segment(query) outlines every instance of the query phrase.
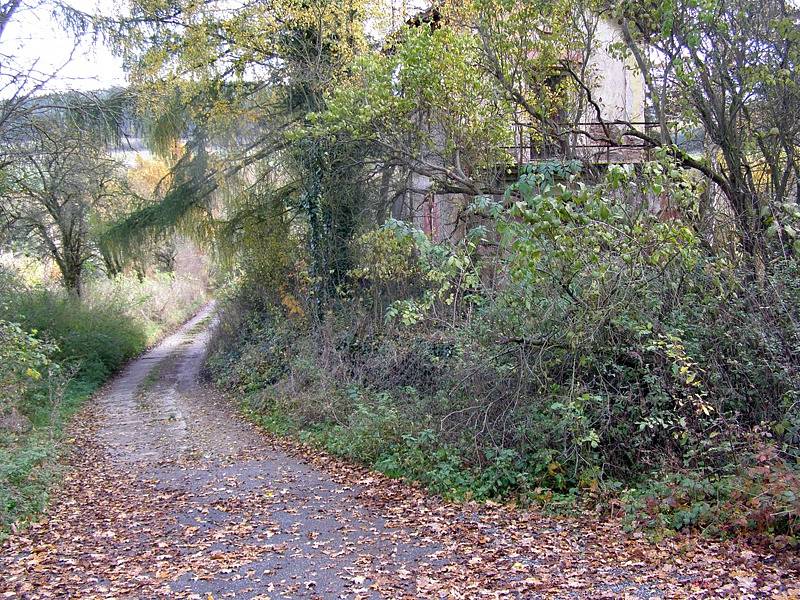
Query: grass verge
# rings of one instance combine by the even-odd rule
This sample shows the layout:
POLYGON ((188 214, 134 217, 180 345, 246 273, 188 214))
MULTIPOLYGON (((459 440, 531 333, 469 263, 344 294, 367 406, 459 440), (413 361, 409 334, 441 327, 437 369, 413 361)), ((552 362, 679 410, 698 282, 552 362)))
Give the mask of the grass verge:
MULTIPOLYGON (((13 295, 0 297, 0 319, 15 324, 30 337, 20 339, 34 346, 8 346, 14 340, 0 339, 11 359, 36 351, 38 340, 47 340, 46 367, 34 373, 24 362, 0 372, 0 416, 13 417, 17 427, 0 426, 0 540, 23 527, 43 511, 57 490, 56 484, 62 472, 65 436, 71 419, 101 386, 128 361, 144 351, 191 316, 205 301, 205 292, 199 289, 197 294, 183 293, 166 311, 162 302, 153 302, 159 312, 145 311, 147 294, 158 288, 159 282, 146 281, 142 287, 147 289, 127 305, 121 301, 121 292, 111 302, 94 298, 78 301, 59 292, 40 288, 18 288, 13 295)), ((169 288, 176 286, 174 281, 162 278, 160 285, 169 288)), ((134 285, 126 280, 120 283, 127 289, 134 285)), ((161 290, 160 296, 168 295, 168 290, 161 290)))

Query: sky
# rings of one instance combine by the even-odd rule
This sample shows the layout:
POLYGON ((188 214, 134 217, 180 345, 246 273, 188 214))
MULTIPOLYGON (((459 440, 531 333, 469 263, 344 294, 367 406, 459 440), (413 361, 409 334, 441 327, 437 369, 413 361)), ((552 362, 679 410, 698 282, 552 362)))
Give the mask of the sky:
MULTIPOLYGON (((11 56, 16 62, 14 71, 25 70, 32 65, 41 74, 54 74, 45 89, 54 90, 76 89, 86 91, 125 85, 126 79, 121 60, 100 42, 94 43, 88 39, 82 41, 70 58, 74 45, 74 38, 60 27, 52 16, 50 0, 24 0, 24 6, 15 13, 13 20, 7 26, 0 40, 0 61, 8 62, 11 56)), ((67 4, 85 13, 112 16, 125 5, 125 0, 65 0, 67 4)), ((429 4, 429 0, 378 0, 387 17, 393 6, 402 13, 413 14, 429 4)))
MULTIPOLYGON (((0 53, 4 61, 13 56, 18 66, 27 67, 33 66, 38 72, 46 74, 57 73, 46 86, 51 90, 75 89, 92 90, 122 85, 126 82, 121 60, 99 41, 96 45, 88 39, 81 42, 70 59, 75 42, 73 37, 61 29, 52 16, 50 3, 46 1, 32 2, 17 12, 6 28, 0 41, 0 53)), ((69 5, 86 13, 111 15, 115 12, 114 3, 108 0, 69 0, 69 5)))

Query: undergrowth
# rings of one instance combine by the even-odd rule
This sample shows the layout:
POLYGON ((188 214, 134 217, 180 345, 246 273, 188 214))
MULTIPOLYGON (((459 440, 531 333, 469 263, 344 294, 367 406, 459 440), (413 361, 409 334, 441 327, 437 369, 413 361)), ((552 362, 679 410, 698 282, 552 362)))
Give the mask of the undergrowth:
POLYGON ((63 471, 59 461, 63 446, 63 438, 70 419, 99 386, 100 382, 75 380, 66 385, 61 399, 56 407, 35 406, 30 403, 23 407, 24 414, 33 414, 29 431, 16 433, 0 430, 0 541, 4 538, 12 527, 17 528, 46 508, 54 486, 63 471))
MULTIPOLYGON (((212 344, 208 370, 215 382, 247 398, 249 414, 277 433, 290 434, 394 476, 417 480, 446 498, 509 499, 552 506, 582 505, 624 516, 629 525, 663 533, 696 528, 710 535, 749 534, 763 536, 779 544, 797 544, 800 515, 797 487, 800 456, 800 270, 795 257, 777 256, 758 278, 740 256, 711 252, 688 221, 660 219, 641 200, 666 189, 675 202, 691 205, 697 194, 695 183, 664 159, 636 171, 613 167, 601 182, 589 186, 578 179, 578 165, 557 163, 534 166, 501 198, 478 198, 463 217, 473 226, 460 241, 439 244, 407 222, 391 221, 352 243, 353 266, 334 300, 321 308, 316 277, 305 261, 269 263, 269 255, 248 257, 248 270, 225 304, 212 344)), ((295 239, 287 239, 293 254, 303 252, 295 239)))
MULTIPOLYGON (((342 379, 342 374, 321 366, 313 351, 320 339, 307 339, 293 324, 265 318, 243 325, 237 321, 236 341, 228 346, 218 345, 205 366, 208 377, 241 398, 245 416, 274 435, 291 437, 339 456, 368 466, 388 476, 418 482, 432 492, 450 500, 504 500, 560 512, 588 509, 621 517, 628 531, 644 529, 657 538, 693 529, 711 537, 751 534, 776 546, 797 546, 800 474, 768 434, 741 441, 739 458, 719 465, 675 464, 617 479, 589 466, 577 472, 564 462, 563 449, 549 445, 548 431, 573 426, 561 407, 554 408, 548 422, 544 414, 533 419, 527 410, 508 417, 515 420, 511 428, 530 428, 519 447, 493 446, 492 433, 462 424, 459 428, 442 425, 471 404, 462 398, 458 402, 443 392, 426 395, 413 386, 381 387, 342 379), (530 440, 540 430, 539 439, 530 440)), ((450 358, 437 365, 445 371, 456 368, 457 359, 450 358)), ((386 348, 372 350, 385 361, 386 348)))

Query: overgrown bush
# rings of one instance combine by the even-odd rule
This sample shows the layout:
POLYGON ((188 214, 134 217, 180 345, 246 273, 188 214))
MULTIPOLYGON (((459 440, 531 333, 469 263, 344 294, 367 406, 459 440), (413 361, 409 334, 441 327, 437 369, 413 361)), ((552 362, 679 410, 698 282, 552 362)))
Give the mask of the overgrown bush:
POLYGON ((655 480, 627 492, 626 523, 631 528, 643 526, 658 533, 697 528, 712 535, 735 534, 766 536, 775 544, 797 546, 800 542, 800 473, 781 457, 773 445, 755 445, 751 452, 742 457, 742 464, 712 472, 692 471, 659 474, 655 480))
MULTIPOLYGON (((479 198, 466 216, 472 227, 457 244, 437 244, 405 222, 389 221, 382 230, 361 236, 349 288, 340 289, 339 303, 315 320, 289 315, 282 306, 253 310, 233 300, 225 310, 209 368, 218 381, 250 394, 250 407, 286 432, 299 433, 331 451, 363 461, 393 475, 414 478, 445 495, 483 497, 516 495, 550 502, 565 494, 601 503, 626 486, 644 489, 654 480, 671 489, 673 478, 708 482, 675 504, 690 508, 665 520, 673 527, 704 523, 704 510, 718 520, 748 511, 734 509, 772 497, 774 521, 746 519, 751 527, 795 532, 798 515, 774 478, 756 485, 751 465, 764 447, 773 449, 772 472, 782 472, 781 482, 795 481, 799 453, 800 327, 800 269, 794 257, 772 261, 760 276, 743 255, 715 253, 691 223, 700 192, 696 181, 665 157, 636 169, 611 166, 602 181, 588 186, 580 180, 578 164, 546 163, 531 168, 500 198, 479 198), (686 211, 687 219, 665 218, 650 210, 651 200, 664 194, 686 211)), ((733 530, 730 522, 718 524, 718 532, 733 530)))
POLYGON ((37 339, 35 335, 22 329, 18 324, 0 320, 0 418, 10 414, 18 409, 22 399, 31 394, 43 378, 47 379, 56 366, 50 358, 59 349, 53 344, 37 339))

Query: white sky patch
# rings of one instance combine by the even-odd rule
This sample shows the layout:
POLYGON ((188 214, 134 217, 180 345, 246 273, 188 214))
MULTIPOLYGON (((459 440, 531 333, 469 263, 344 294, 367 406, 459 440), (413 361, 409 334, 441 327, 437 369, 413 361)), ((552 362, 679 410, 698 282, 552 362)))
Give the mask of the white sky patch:
MULTIPOLYGON (((15 71, 27 71, 32 68, 35 77, 49 80, 44 89, 51 90, 94 90, 116 86, 125 85, 126 80, 121 58, 116 56, 99 39, 95 42, 88 35, 77 44, 73 35, 63 29, 53 17, 51 4, 46 1, 27 3, 18 10, 6 28, 0 41, 0 60, 15 71)), ((85 13, 112 16, 119 5, 107 0, 69 0, 68 5, 85 13)))
MULTIPOLYGON (((43 90, 59 91, 70 89, 87 91, 127 85, 126 77, 121 60, 100 40, 94 41, 87 35, 76 44, 74 36, 60 25, 52 15, 52 4, 47 0, 27 0, 18 10, 6 28, 0 40, 0 69, 2 73, 31 71, 34 78, 48 81, 43 90)), ((375 0, 373 16, 366 25, 369 32, 380 37, 402 25, 405 19, 430 5, 430 0, 375 0)), ((67 0, 67 4, 80 11, 90 14, 113 17, 125 8, 126 0, 67 0)), ((8 96, 8 90, 0 90, 0 96, 8 96)))

